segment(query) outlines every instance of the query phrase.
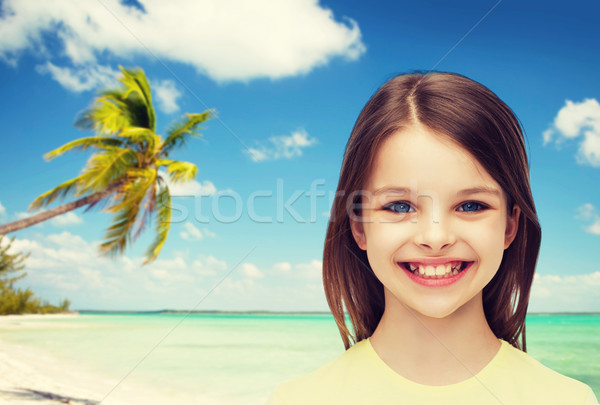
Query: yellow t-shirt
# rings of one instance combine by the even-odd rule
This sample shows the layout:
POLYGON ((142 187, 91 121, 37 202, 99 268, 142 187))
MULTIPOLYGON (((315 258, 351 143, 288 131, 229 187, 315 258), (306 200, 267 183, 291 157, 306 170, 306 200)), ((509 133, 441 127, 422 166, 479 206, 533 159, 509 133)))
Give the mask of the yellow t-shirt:
POLYGON ((490 363, 474 376, 459 383, 443 386, 433 386, 418 384, 399 375, 381 360, 371 345, 369 339, 365 339, 349 349, 338 358, 324 365, 314 372, 283 384, 276 389, 268 400, 267 405, 333 405, 337 404, 352 405, 406 404, 425 405, 435 404, 454 405, 476 404, 483 405, 593 405, 598 403, 590 387, 582 383, 553 371, 501 339, 501 347, 490 363))

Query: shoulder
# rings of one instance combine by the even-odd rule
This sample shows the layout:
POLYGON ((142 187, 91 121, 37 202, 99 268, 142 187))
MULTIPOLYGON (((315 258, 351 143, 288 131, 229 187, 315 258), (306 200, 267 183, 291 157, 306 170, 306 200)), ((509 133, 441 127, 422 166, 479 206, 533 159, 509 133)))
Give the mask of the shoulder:
POLYGON ((504 359, 504 364, 512 368, 516 375, 528 375, 527 380, 533 381, 538 380, 543 380, 545 385, 552 383, 564 386, 579 387, 585 384, 561 374, 547 367, 529 355, 529 354, 518 349, 503 341, 506 348, 504 359))
POLYGON ((495 359, 475 377, 457 384, 442 387, 426 386, 409 381, 385 367, 367 340, 363 340, 352 347, 336 359, 322 366, 313 372, 282 384, 274 391, 267 405, 328 405, 340 403, 349 403, 390 404, 400 397, 408 403, 435 404, 439 403, 454 404, 464 403, 467 397, 474 403, 484 404, 501 402, 507 404, 548 405, 552 404, 597 405, 596 399, 592 391, 587 385, 553 371, 523 352, 502 341, 502 347, 495 359))
POLYGON ((280 385, 273 393, 268 403, 274 405, 316 403, 335 403, 339 397, 336 388, 345 386, 349 380, 353 380, 360 377, 358 375, 369 371, 364 367, 366 358, 370 355, 367 341, 363 340, 350 348, 337 358, 323 365, 311 373, 286 382, 280 385))
POLYGON ((506 347, 503 355, 498 364, 499 369, 505 377, 503 381, 507 388, 513 387, 513 392, 519 391, 516 387, 522 387, 522 392, 527 392, 539 397, 549 398, 550 403, 597 404, 595 397, 590 387, 579 381, 561 374, 547 367, 526 353, 504 342, 503 343, 506 347))

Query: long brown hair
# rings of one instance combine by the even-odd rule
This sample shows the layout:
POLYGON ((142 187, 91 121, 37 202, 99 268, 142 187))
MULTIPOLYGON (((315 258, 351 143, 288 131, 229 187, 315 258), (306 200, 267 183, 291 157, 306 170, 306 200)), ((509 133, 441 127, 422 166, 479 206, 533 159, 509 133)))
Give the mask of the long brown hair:
POLYGON ((379 147, 388 136, 416 121, 435 132, 449 137, 471 153, 505 191, 509 213, 515 203, 521 210, 518 232, 510 247, 505 251, 499 270, 483 291, 483 303, 486 319, 494 334, 520 349, 526 350, 525 331, 525 318, 541 240, 541 232, 530 187, 528 164, 523 134, 520 123, 510 108, 485 86, 458 74, 437 72, 425 74, 416 73, 397 76, 385 83, 367 103, 359 115, 347 144, 324 246, 323 279, 327 300, 346 347, 372 335, 380 320, 384 310, 384 288, 371 269, 365 252, 358 247, 353 238, 350 226, 351 207, 356 206, 358 192, 362 190, 371 171, 372 164, 379 147), (351 332, 346 322, 346 310, 352 327, 351 332))

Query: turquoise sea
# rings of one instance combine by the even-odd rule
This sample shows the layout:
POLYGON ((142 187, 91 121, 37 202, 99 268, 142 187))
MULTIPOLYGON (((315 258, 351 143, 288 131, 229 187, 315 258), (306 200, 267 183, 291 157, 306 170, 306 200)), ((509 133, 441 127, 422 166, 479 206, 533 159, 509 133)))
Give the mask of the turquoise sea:
MULTIPOLYGON (((264 404, 268 395, 280 382, 311 371, 342 353, 343 347, 332 317, 328 314, 190 314, 84 314, 78 317, 57 319, 18 320, 27 327, 0 329, 0 340, 34 348, 96 373, 118 379, 124 376, 140 384, 159 388, 166 392, 180 392, 207 403, 232 404, 264 404)), ((527 316, 527 334, 528 352, 535 358, 556 371, 587 383, 600 399, 600 315, 536 315, 527 316)))

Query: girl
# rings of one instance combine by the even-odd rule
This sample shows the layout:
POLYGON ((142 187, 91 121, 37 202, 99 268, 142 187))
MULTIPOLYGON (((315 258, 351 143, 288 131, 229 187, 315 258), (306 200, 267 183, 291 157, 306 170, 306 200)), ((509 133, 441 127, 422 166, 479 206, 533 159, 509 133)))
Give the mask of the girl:
POLYGON ((325 244, 323 274, 326 296, 347 350, 343 355, 312 373, 280 386, 270 397, 268 404, 308 404, 312 405, 353 404, 578 404, 598 404, 592 390, 584 384, 550 370, 525 354, 525 316, 541 239, 541 233, 530 188, 524 138, 518 121, 509 107, 487 88, 465 77, 448 73, 399 75, 386 83, 372 98, 360 113, 347 145, 325 244), (346 311, 352 328, 346 325, 346 311))

